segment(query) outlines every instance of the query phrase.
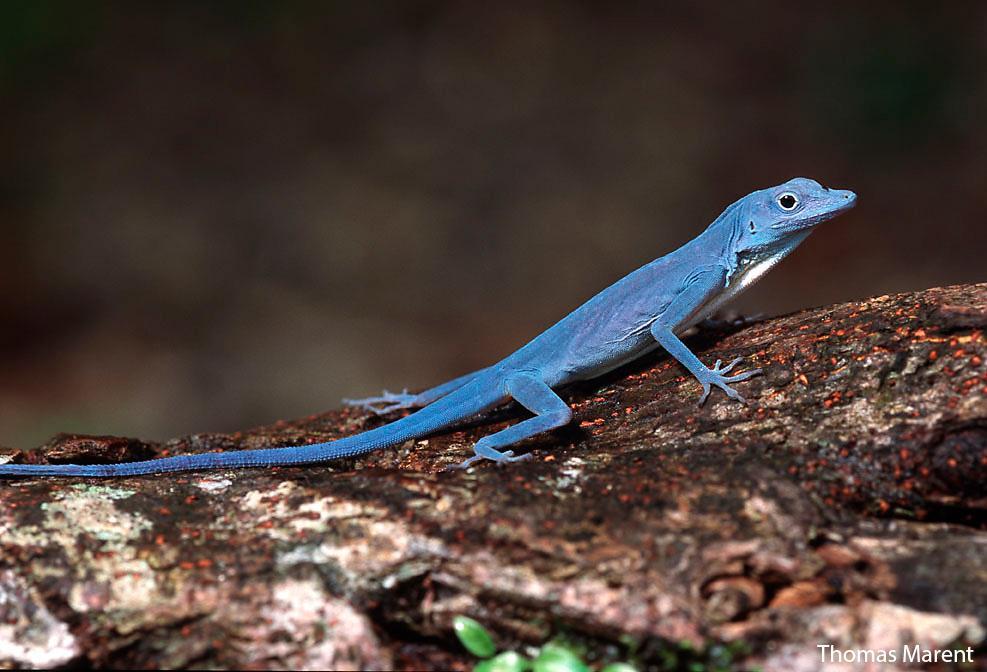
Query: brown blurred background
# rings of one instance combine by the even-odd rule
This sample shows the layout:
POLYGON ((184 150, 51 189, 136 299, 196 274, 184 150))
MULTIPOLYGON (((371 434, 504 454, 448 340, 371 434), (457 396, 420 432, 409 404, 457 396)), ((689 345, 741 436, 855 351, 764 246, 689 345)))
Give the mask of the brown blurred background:
POLYGON ((987 3, 818 3, 811 9, 786 1, 694 4, 555 2, 248 2, 92 3, 7 0, 0 7, 0 444, 29 448, 59 430, 161 438, 198 431, 225 431, 330 409, 344 396, 433 384, 502 357, 613 280, 693 237, 733 199, 800 174, 860 193, 858 209, 828 224, 736 305, 745 312, 775 313, 882 293, 986 279, 987 212, 987 3))

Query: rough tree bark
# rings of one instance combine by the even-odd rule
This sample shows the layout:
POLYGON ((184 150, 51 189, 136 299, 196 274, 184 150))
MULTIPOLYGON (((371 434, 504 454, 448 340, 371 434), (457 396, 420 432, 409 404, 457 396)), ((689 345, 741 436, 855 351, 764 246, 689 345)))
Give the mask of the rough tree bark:
MULTIPOLYGON (((675 363, 658 355, 565 393, 576 414, 571 427, 530 443, 536 459, 504 469, 486 463, 468 473, 442 473, 443 468, 464 458, 477 437, 504 427, 518 416, 510 407, 470 426, 358 459, 321 466, 183 474, 112 480, 13 480, 0 483, 0 659, 17 666, 89 665, 102 667, 467 668, 472 662, 451 635, 452 616, 469 614, 487 625, 505 648, 538 642, 561 630, 600 644, 637 640, 639 660, 655 660, 663 647, 744 639, 753 650, 738 666, 782 670, 822 670, 817 643, 874 649, 914 642, 929 646, 972 645, 983 657, 987 604, 987 283, 895 295, 800 312, 743 328, 702 333, 690 340, 706 362, 742 356, 766 374, 742 384, 750 405, 738 405, 715 393, 704 408, 696 408, 697 384, 675 363)), ((159 444, 114 437, 59 436, 35 452, 2 451, 8 460, 45 462, 91 462, 322 441, 375 427, 384 420, 348 409, 229 435, 200 434, 159 444)))

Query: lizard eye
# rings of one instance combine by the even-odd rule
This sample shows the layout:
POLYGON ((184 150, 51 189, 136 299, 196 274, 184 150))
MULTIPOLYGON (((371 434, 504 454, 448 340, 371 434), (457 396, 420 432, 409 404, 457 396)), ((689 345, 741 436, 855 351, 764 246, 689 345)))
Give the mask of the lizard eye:
POLYGON ((789 192, 785 192, 777 197, 777 203, 784 211, 793 211, 798 205, 799 201, 795 194, 789 192))
POLYGON ((754 221, 750 219, 749 224, 749 229, 751 233, 756 233, 756 226, 754 221))

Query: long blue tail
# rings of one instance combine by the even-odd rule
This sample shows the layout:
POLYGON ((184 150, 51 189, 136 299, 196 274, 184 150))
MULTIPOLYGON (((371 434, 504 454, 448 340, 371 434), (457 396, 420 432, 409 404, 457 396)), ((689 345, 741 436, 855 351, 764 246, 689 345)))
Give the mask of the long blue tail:
POLYGON ((119 477, 159 473, 223 468, 264 467, 322 462, 362 454, 424 436, 491 408, 507 399, 497 385, 475 381, 404 418, 372 430, 334 441, 300 446, 185 455, 127 463, 88 465, 0 465, 0 476, 42 476, 119 477))

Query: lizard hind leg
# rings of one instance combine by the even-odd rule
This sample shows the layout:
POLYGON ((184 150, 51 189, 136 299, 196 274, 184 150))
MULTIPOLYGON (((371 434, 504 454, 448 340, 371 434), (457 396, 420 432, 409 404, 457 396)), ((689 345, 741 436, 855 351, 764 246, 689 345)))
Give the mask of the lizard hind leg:
POLYGON ((377 415, 383 415, 400 410, 423 407, 434 402, 467 384, 484 370, 479 370, 459 377, 437 386, 416 394, 410 393, 405 389, 399 393, 394 393, 384 390, 381 396, 358 399, 342 399, 345 405, 356 407, 377 415))
POLYGON ((385 389, 380 396, 357 399, 346 398, 342 400, 344 404, 368 411, 376 415, 384 415, 394 411, 417 407, 423 405, 419 400, 419 395, 410 394, 406 388, 399 393, 393 393, 385 389))
POLYGON ((511 450, 500 450, 525 439, 565 425, 571 420, 572 412, 568 405, 543 381, 529 374, 520 374, 510 377, 506 382, 506 391, 517 402, 533 413, 534 417, 525 420, 494 434, 481 438, 474 446, 474 455, 455 467, 464 470, 477 461, 486 459, 502 464, 529 459, 531 454, 517 455, 511 450))

